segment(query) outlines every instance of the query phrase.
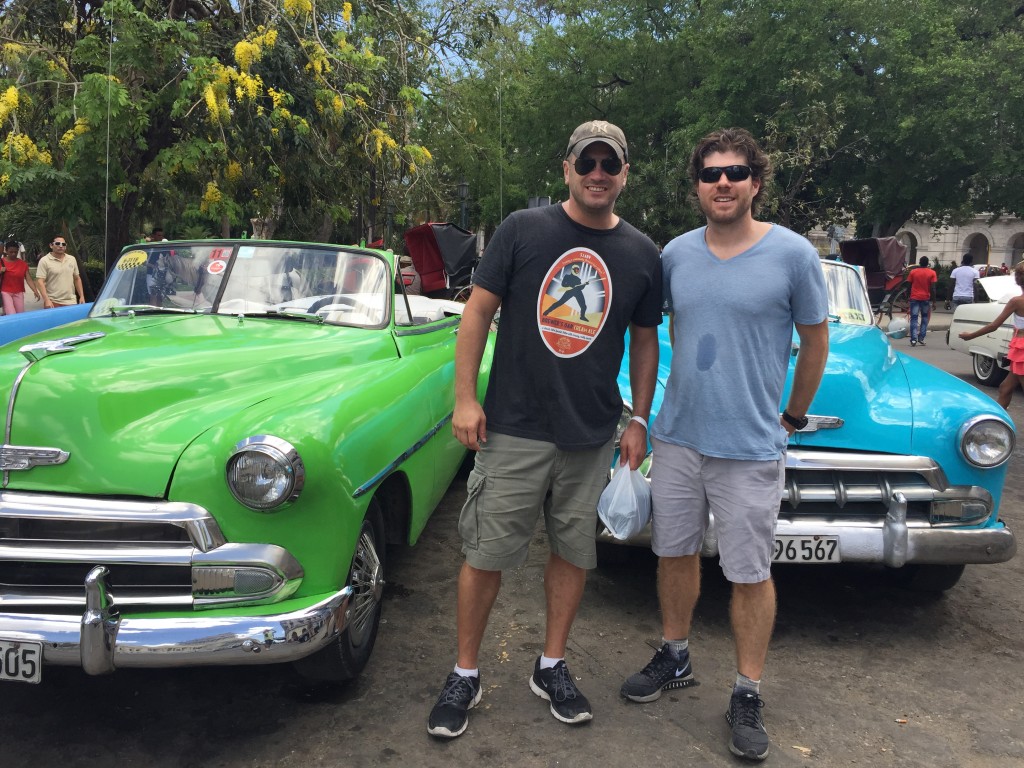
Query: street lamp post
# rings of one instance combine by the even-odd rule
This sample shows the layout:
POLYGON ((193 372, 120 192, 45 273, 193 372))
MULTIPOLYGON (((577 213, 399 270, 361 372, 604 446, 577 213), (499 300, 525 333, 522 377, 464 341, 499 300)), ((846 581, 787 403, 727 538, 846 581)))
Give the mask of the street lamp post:
POLYGON ((467 202, 469 195, 469 184, 463 179, 457 186, 457 193, 460 200, 460 226, 463 230, 468 228, 468 219, 467 202))

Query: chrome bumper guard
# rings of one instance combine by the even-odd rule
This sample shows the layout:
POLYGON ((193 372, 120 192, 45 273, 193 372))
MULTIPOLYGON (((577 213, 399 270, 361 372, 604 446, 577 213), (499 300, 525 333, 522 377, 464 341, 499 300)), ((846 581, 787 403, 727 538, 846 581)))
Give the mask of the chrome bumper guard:
MULTIPOLYGON (((981 487, 951 487, 940 467, 927 457, 847 453, 791 448, 787 454, 787 479, 782 498, 795 512, 803 502, 814 502, 834 505, 835 514, 796 514, 780 516, 775 531, 777 536, 833 536, 838 538, 841 562, 882 563, 896 568, 909 564, 969 564, 1006 562, 1014 556, 1017 548, 1014 534, 1006 527, 957 527, 948 523, 935 525, 923 520, 907 519, 908 501, 954 504, 964 501, 992 505, 991 496, 981 487), (882 503, 886 510, 885 516, 863 517, 843 516, 843 509, 852 501, 882 503), (811 472, 832 478, 832 482, 800 485, 793 471, 811 472), (923 482, 888 481, 894 473, 918 476, 923 482), (867 482, 848 484, 843 477, 865 477, 867 482)), ((711 514, 700 554, 709 557, 718 555, 718 544, 714 518, 711 514)), ((650 546, 650 526, 629 542, 617 541, 603 526, 597 538, 600 542, 650 546)))
POLYGON ((216 665, 255 665, 294 661, 316 652, 329 643, 344 629, 352 588, 348 587, 302 610, 277 614, 225 617, 206 614, 192 617, 150 618, 142 616, 122 617, 112 600, 106 580, 107 568, 99 565, 90 571, 84 585, 87 609, 81 616, 42 614, 0 613, 0 636, 6 640, 42 642, 44 664, 81 667, 87 674, 97 675, 109 673, 119 668, 138 667, 159 668, 216 665))

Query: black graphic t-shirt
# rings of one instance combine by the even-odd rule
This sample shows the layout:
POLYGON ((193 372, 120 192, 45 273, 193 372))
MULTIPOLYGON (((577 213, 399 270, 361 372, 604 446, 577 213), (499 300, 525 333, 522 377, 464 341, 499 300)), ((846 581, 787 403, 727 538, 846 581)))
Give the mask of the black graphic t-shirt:
POLYGON ((647 328, 661 323, 662 281, 658 248, 650 239, 623 220, 612 230, 594 230, 572 221, 560 205, 517 211, 506 218, 496 231, 475 274, 474 283, 502 297, 498 335, 484 407, 489 431, 551 442, 568 451, 599 447, 612 437, 623 406, 616 380, 624 353, 624 336, 631 322, 647 328))

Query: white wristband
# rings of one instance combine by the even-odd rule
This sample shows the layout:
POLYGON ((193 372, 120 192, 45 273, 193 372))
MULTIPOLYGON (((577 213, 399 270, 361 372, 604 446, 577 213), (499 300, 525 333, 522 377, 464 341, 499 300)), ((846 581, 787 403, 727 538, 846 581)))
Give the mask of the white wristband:
POLYGON ((648 430, 648 424, 647 420, 642 417, 638 416, 632 416, 630 421, 634 421, 640 423, 644 427, 645 431, 648 430))

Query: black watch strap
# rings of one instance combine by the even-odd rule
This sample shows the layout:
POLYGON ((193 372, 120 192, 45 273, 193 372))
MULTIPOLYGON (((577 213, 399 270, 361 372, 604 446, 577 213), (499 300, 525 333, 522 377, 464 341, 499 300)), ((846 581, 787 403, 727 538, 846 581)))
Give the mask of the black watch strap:
POLYGON ((806 427, 809 421, 807 417, 795 417, 786 411, 783 411, 782 416, 783 420, 793 426, 796 430, 800 430, 806 427))

